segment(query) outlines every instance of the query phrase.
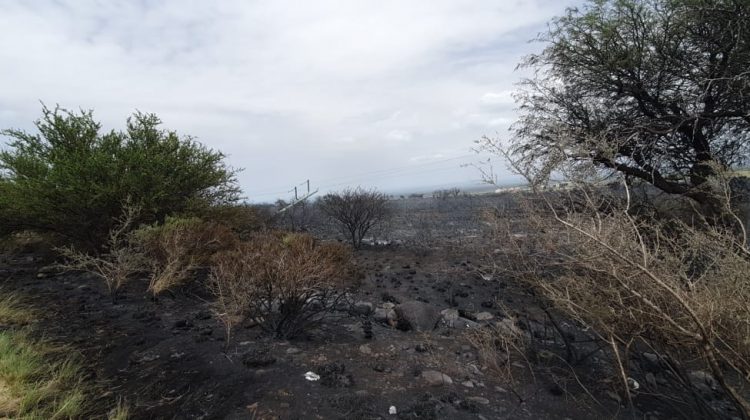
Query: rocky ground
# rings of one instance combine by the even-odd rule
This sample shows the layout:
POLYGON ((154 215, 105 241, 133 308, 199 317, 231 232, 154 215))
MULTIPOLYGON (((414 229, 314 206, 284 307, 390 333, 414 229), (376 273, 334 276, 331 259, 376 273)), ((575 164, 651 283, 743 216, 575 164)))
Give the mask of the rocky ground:
POLYGON ((508 321, 498 303, 523 305, 523 293, 500 280, 482 277, 470 255, 458 256, 447 262, 444 256, 421 256, 396 246, 361 251, 357 257, 364 278, 351 285, 349 306, 304 338, 292 341, 274 340, 252 327, 239 330, 227 346, 222 326, 210 311, 209 296, 194 285, 153 302, 144 292, 145 284, 136 281, 128 285, 119 303, 112 305, 101 282, 85 274, 59 274, 39 269, 46 263, 31 253, 6 258, 1 268, 5 288, 18 291, 30 305, 43 309, 44 316, 37 327, 47 338, 72 345, 90 362, 90 374, 107 387, 101 401, 125 398, 135 418, 343 418, 430 418, 434 419, 555 418, 597 418, 617 412, 617 404, 596 411, 542 378, 532 379, 521 363, 514 383, 484 367, 476 350, 465 337, 466 331, 483 324, 508 321))
MULTIPOLYGON (((34 252, 0 256, 0 275, 4 290, 17 292, 43 315, 34 329, 48 339, 67 344, 84 355, 90 375, 106 391, 98 398, 104 414, 119 398, 125 401, 135 419, 469 419, 573 419, 630 417, 607 360, 606 349, 598 348, 589 334, 558 316, 556 329, 533 296, 519 285, 492 270, 486 255, 495 251, 483 236, 481 222, 467 206, 432 206, 404 202, 409 217, 401 216, 396 237, 356 252, 356 261, 361 277, 350 281, 346 303, 317 329, 291 342, 266 336, 257 326, 245 325, 227 343, 222 323, 211 313, 211 297, 201 285, 201 279, 154 301, 146 292, 146 279, 129 283, 117 304, 111 304, 102 281, 84 273, 59 273, 45 268, 51 261, 34 252), (522 354, 496 366, 473 337, 492 328, 516 333, 527 342, 522 354), (574 342, 579 362, 572 366, 566 361, 565 341, 574 342), (435 246, 414 246, 416 239, 432 239, 435 246)), ((700 418, 704 416, 666 398, 669 382, 664 363, 654 353, 634 353, 631 364, 640 375, 634 377, 637 418, 700 418)), ((716 394, 709 378, 697 377, 706 398, 727 406, 716 394)), ((328 231, 329 240, 337 235, 328 231)))

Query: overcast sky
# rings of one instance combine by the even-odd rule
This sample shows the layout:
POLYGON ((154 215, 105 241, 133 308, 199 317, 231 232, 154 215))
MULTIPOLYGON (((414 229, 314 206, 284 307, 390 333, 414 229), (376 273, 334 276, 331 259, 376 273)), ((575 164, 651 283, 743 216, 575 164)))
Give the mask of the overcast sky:
POLYGON ((546 27, 546 21, 564 11, 565 3, 553 0, 471 0, 209 1, 97 1, 91 0, 19 1, 0 0, 0 127, 31 129, 41 110, 40 101, 73 109, 92 109, 105 128, 123 128, 126 117, 136 110, 156 113, 164 122, 164 127, 195 136, 200 141, 229 155, 231 165, 245 168, 239 177, 246 196, 255 201, 288 196, 287 190, 309 178, 313 186, 326 190, 358 185, 373 186, 392 191, 467 184, 480 178, 478 169, 461 165, 482 160, 471 154, 472 143, 483 135, 504 136, 515 115, 511 93, 521 74, 513 70, 522 56, 541 49, 543 45, 528 42, 546 27))

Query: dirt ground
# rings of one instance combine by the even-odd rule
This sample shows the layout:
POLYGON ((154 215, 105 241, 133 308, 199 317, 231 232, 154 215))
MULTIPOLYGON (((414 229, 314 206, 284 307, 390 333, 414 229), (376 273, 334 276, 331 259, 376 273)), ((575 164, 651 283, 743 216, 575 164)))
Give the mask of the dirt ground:
MULTIPOLYGON (((404 331, 386 322, 373 321, 371 315, 344 309, 309 335, 290 342, 264 336, 257 327, 241 328, 227 345, 222 325, 211 313, 208 294, 196 283, 154 301, 145 292, 145 281, 128 283, 117 305, 110 302, 101 281, 85 273, 37 274, 46 262, 30 253, 6 257, 0 267, 5 289, 20 292, 28 304, 42 310, 44 316, 34 328, 49 339, 71 345, 85 356, 91 376, 107 390, 99 399, 103 408, 123 398, 136 419, 265 419, 371 419, 383 418, 476 419, 600 418, 617 416, 618 404, 611 402, 601 406, 585 402, 583 391, 563 389, 543 375, 533 375, 519 362, 513 381, 483 367, 476 350, 467 341, 464 330, 441 323, 433 332, 404 331), (430 384, 421 373, 434 370, 450 377, 451 383, 430 384), (315 382, 304 378, 309 371, 322 377, 315 382), (372 338, 365 337, 366 324, 372 325, 372 338)), ((523 312, 528 296, 514 285, 497 278, 488 278, 479 265, 482 256, 438 253, 415 253, 397 245, 361 250, 356 257, 363 278, 351 281, 350 301, 367 301, 377 308, 414 300, 428 303, 437 310, 453 307, 469 318, 480 310, 489 313, 502 320, 508 307, 523 312)))

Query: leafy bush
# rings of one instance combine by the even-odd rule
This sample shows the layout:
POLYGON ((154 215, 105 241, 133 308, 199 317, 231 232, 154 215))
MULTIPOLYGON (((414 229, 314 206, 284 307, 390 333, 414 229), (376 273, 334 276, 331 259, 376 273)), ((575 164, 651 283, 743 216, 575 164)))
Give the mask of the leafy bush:
POLYGON ((190 276, 196 269, 208 266, 213 255, 217 252, 236 247, 238 243, 238 238, 229 228, 216 222, 204 221, 198 218, 172 218, 168 217, 164 224, 158 225, 145 226, 134 232, 133 236, 148 257, 151 274, 148 290, 155 296, 188 280, 190 276))
POLYGON ((238 194, 234 171, 225 164, 224 155, 208 148, 188 137, 180 137, 176 132, 159 129, 161 122, 156 115, 137 113, 127 120, 127 130, 102 133, 100 124, 95 121, 91 111, 72 112, 57 108, 51 110, 45 107, 42 118, 36 122, 37 135, 13 129, 1 131, 11 139, 7 149, 0 151, 0 214, 3 218, 2 233, 30 230, 57 233, 78 246, 97 247, 104 242, 121 210, 121 203, 129 198, 142 209, 134 225, 162 221, 168 215, 195 211, 214 205, 235 202, 238 194))
POLYGON ((333 311, 342 296, 340 290, 351 271, 351 253, 340 244, 318 243, 311 235, 275 232, 254 235, 249 241, 238 244, 234 249, 218 253, 214 258, 210 283, 217 300, 215 305, 218 315, 226 326, 228 339, 236 323, 248 320, 259 323, 265 330, 279 337, 294 337, 312 327, 333 311))

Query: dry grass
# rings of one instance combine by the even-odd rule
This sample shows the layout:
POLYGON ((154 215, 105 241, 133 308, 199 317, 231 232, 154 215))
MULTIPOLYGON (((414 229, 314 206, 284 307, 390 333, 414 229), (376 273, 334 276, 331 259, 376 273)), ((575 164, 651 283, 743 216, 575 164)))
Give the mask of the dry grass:
POLYGON ((144 227, 134 233, 137 242, 149 258, 148 262, 151 272, 148 290, 155 296, 165 291, 185 283, 196 269, 207 266, 214 253, 238 246, 238 239, 227 226, 213 222, 208 222, 195 218, 184 218, 182 219, 168 219, 164 224, 144 227))
POLYGON ((268 331, 282 337, 289 337, 297 335, 319 322, 323 316, 331 312, 340 298, 340 288, 351 273, 351 252, 340 244, 319 243, 309 235, 277 232, 253 235, 248 241, 237 245, 235 249, 218 253, 215 257, 211 277, 211 287, 217 298, 216 311, 226 327, 228 337, 236 323, 249 319, 256 321, 268 331))
POLYGON ((529 338, 516 326, 516 319, 511 317, 485 326, 481 328, 469 330, 465 335, 473 347, 477 350, 480 362, 494 374, 506 381, 511 382, 515 379, 513 373, 514 368, 513 361, 529 364, 526 356, 529 338))

